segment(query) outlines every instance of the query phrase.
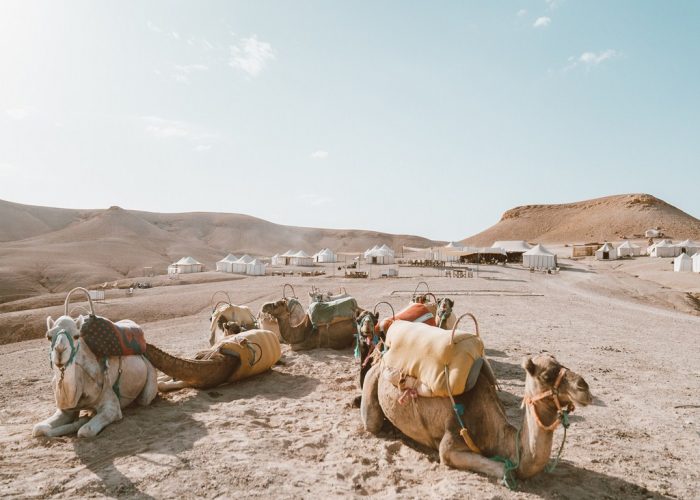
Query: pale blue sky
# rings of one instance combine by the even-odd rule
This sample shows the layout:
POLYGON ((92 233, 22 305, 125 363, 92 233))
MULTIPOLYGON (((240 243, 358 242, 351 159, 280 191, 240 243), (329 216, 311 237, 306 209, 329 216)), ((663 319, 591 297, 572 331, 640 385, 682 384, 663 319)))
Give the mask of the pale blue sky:
POLYGON ((189 2, 175 1, 0 1, 0 198, 23 203, 95 209, 112 205, 151 211, 214 211, 246 213, 284 224, 369 229, 417 234, 445 240, 460 239, 494 224, 504 210, 522 204, 565 202, 627 192, 650 192, 700 217, 700 2, 535 0, 506 2, 308 1, 189 2))

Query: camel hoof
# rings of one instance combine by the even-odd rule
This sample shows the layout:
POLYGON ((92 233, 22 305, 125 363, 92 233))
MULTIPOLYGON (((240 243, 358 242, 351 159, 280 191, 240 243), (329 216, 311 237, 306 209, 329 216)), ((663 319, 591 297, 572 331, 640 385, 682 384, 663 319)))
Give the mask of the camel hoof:
POLYGON ((50 430, 50 426, 49 426, 45 424, 39 424, 35 425, 32 432, 32 436, 35 437, 43 437, 47 435, 47 434, 50 430))
POLYGON ((77 433, 77 437, 82 438, 91 438, 96 436, 98 434, 94 430, 86 425, 79 429, 77 433))

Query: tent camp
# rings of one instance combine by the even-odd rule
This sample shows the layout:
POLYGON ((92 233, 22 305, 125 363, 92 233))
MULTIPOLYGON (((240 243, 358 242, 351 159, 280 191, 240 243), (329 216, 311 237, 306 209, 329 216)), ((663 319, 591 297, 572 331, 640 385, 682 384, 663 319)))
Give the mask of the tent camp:
POLYGON ((182 258, 178 261, 172 264, 168 268, 168 274, 182 274, 189 273, 202 272, 205 266, 190 256, 182 258))
POLYGON ((663 258, 674 257, 678 256, 681 252, 681 248, 671 243, 671 240, 662 240, 649 247, 647 250, 651 258, 652 257, 658 257, 663 258))
POLYGON ((286 261, 285 257, 280 255, 281 254, 275 254, 271 259, 271 265, 276 266, 282 266, 286 265, 286 261))
POLYGON ((492 248, 502 248, 506 253, 508 262, 522 262, 522 255, 533 247, 523 240, 503 240, 501 241, 495 241, 492 246, 492 248))
POLYGON ((329 248, 325 248, 320 251, 314 255, 314 261, 320 263, 333 263, 337 262, 337 258, 335 254, 329 248))
POLYGON ((365 259, 368 264, 379 264, 377 265, 394 264, 394 258, 393 251, 387 248, 388 249, 380 248, 365 253, 365 259))
POLYGON ((232 263, 240 258, 230 253, 228 255, 216 263, 216 270, 226 272, 232 272, 232 263))
POLYGON ((252 257, 246 254, 234 262, 232 264, 232 271, 230 272, 241 274, 246 274, 247 270, 247 265, 254 260, 252 257))
POLYGON ((613 245, 607 242, 602 246, 595 252, 595 256, 596 260, 613 260, 617 259, 617 253, 613 245))
POLYGON ((555 269, 557 265, 556 255, 548 250, 540 244, 538 244, 531 249, 523 253, 523 266, 532 269, 555 269))
POLYGON ((692 272, 696 272, 700 273, 700 253, 697 253, 691 257, 692 263, 692 272))
POLYGON ((312 257, 307 254, 302 250, 300 250, 289 258, 289 265, 296 266, 313 266, 314 261, 312 257))
POLYGON ((692 271, 692 259, 685 252, 674 258, 674 272, 681 272, 692 271))
POLYGON ((264 276, 265 274, 266 268, 265 264, 260 261, 256 259, 254 259, 246 265, 246 269, 245 274, 255 276, 264 276))
POLYGON ((620 257, 636 256, 640 256, 642 250, 639 246, 634 244, 629 241, 626 241, 617 247, 617 256, 620 257))
POLYGON ((691 256, 700 251, 700 242, 696 242, 688 239, 676 244, 676 247, 680 248, 680 253, 685 253, 691 256))

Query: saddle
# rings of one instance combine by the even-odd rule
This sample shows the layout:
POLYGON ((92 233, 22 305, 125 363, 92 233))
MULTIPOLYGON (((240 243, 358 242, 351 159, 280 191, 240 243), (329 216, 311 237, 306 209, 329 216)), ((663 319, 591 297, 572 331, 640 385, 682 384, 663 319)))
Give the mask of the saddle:
POLYGON ((386 343, 388 350, 384 355, 382 361, 384 367, 383 376, 399 389, 414 389, 420 397, 446 397, 459 395, 473 388, 482 369, 486 370, 487 377, 495 381, 489 366, 484 357, 484 346, 482 340, 476 335, 460 331, 455 332, 454 339, 442 329, 422 323, 414 323, 397 319, 387 331, 386 343))
POLYGON ((329 325, 339 321, 348 320, 354 320, 355 312, 358 307, 356 300, 352 297, 347 297, 327 302, 314 302, 309 305, 308 313, 314 327, 329 325))
POLYGON ((237 355, 241 361, 240 368, 227 380, 232 381, 244 379, 268 370, 281 358, 281 347, 276 335, 271 331, 255 329, 224 338, 214 349, 225 355, 237 355))
POLYGON ((436 306, 432 308, 428 304, 420 303, 411 303, 405 308, 397 313, 394 318, 386 318, 375 325, 375 333, 380 333, 387 332, 394 321, 395 320, 402 320, 412 322, 424 323, 431 326, 436 326, 435 318, 436 312, 436 306))
POLYGON ((90 314, 80 328, 80 336, 94 354, 98 357, 140 355, 145 353, 147 347, 143 330, 134 322, 130 320, 122 320, 115 323, 106 318, 90 314))

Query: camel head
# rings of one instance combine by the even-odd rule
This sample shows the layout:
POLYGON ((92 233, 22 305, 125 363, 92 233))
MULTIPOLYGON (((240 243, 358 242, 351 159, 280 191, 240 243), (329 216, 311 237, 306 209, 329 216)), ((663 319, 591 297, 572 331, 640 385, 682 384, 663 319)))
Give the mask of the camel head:
POLYGON ((64 369, 72 364, 79 348, 80 329, 83 323, 84 317, 80 316, 75 320, 69 316, 61 316, 55 321, 49 316, 46 321, 47 325, 46 337, 51 343, 50 359, 53 366, 59 370, 64 369))
POLYGON ((267 314, 277 318, 283 315, 288 312, 288 305, 286 299, 281 299, 275 302, 269 302, 262 305, 261 311, 263 314, 267 314))
POLYGON ((358 326, 358 330, 363 337, 372 338, 375 334, 375 325, 377 325, 379 320, 379 313, 373 313, 369 311, 364 311, 358 310, 358 313, 356 319, 358 326))
POLYGON ((443 298, 438 301, 438 305, 437 312, 440 317, 448 317, 453 312, 454 302, 451 298, 443 298))
POLYGON ((522 366, 526 370, 525 399, 535 399, 551 390, 554 396, 541 399, 538 404, 546 405, 551 411, 556 412, 556 404, 554 397, 558 398, 559 404, 562 408, 579 405, 586 406, 592 402, 592 396, 587 383, 580 375, 560 364, 551 354, 543 354, 530 358, 524 358, 522 366))

